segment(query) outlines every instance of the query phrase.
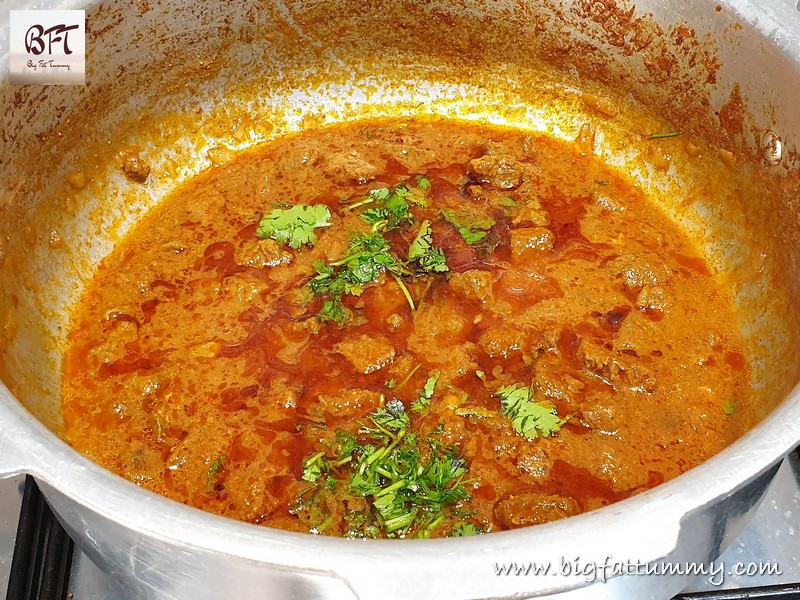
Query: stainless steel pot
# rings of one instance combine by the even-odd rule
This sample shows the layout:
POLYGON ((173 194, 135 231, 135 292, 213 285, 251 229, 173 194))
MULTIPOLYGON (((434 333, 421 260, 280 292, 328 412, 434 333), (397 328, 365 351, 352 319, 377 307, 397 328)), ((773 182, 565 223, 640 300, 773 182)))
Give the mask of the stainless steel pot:
MULTIPOLYGON (((657 599, 670 597, 685 585, 689 576, 612 576, 604 583, 600 572, 563 573, 562 564, 698 562, 714 559, 744 526, 785 453, 800 442, 800 342, 800 239, 797 213, 800 167, 795 141, 800 134, 800 13, 790 0, 639 1, 634 9, 608 0, 452 0, 434 2, 282 0, 223 2, 120 0, 98 3, 65 0, 50 2, 48 8, 87 8, 89 27, 86 87, 1 87, 0 137, 0 378, 0 476, 33 473, 58 516, 83 551, 142 598, 479 598, 540 597, 657 599), (230 521, 155 496, 89 462, 59 439, 59 358, 72 305, 99 260, 145 211, 181 182, 210 165, 205 150, 222 145, 236 150, 293 131, 330 122, 383 115, 430 114, 513 124, 570 140, 584 121, 598 122, 597 153, 622 167, 695 237, 720 276, 734 279, 753 375, 759 425, 722 453, 673 481, 604 509, 546 525, 474 538, 421 541, 355 541, 294 534, 230 521), (664 126, 668 121, 723 152, 713 177, 678 161, 666 172, 649 166, 638 126, 664 126), (147 186, 128 183, 117 168, 117 152, 135 144, 154 169, 147 186), (581 102, 582 89, 609 94, 622 108, 620 117, 606 120, 581 102), (551 574, 497 575, 496 564, 551 564, 551 574), (781 158, 775 152, 768 130, 783 137, 781 158)), ((44 3, 7 0, 3 8, 42 8, 44 3)), ((3 13, 1 39, 6 53, 8 13, 3 13)))

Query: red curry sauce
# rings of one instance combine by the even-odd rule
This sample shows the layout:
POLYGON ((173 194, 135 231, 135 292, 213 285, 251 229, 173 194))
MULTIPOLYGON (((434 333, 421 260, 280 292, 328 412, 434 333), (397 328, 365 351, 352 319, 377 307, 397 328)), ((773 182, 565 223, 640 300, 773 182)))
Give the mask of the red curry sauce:
POLYGON ((66 439, 93 460, 142 486, 183 503, 237 519, 285 529, 340 535, 445 535, 493 531, 546 522, 603 506, 662 483, 710 457, 742 434, 749 417, 749 371, 737 333, 729 292, 711 274, 691 243, 634 185, 595 159, 562 142, 518 131, 456 122, 387 120, 335 126, 292 136, 245 153, 226 166, 211 168, 166 199, 104 260, 75 312, 62 376, 66 439), (370 417, 394 399, 401 401, 424 466, 439 451, 465 472, 446 485, 466 492, 408 527, 389 531, 374 505, 377 495, 357 495, 349 485, 369 443, 370 417), (408 225, 381 234, 403 263, 423 221, 430 221, 433 247, 443 251, 448 271, 399 277, 384 272, 359 295, 342 295, 343 324, 316 317, 330 296, 310 291, 321 261, 332 265, 347 255, 351 240, 372 230, 359 204, 374 190, 401 186, 417 195, 408 225), (317 243, 297 249, 256 235, 263 215, 298 204, 329 207, 331 226, 315 229, 317 243), (503 411, 498 389, 516 385, 562 421, 556 432, 524 434, 503 411), (492 224, 479 242, 469 242, 441 211, 492 224), (428 408, 410 410, 433 373, 439 375, 428 408), (340 460, 342 432, 349 432, 360 447, 340 460), (317 456, 323 471, 309 476, 309 457, 317 456))

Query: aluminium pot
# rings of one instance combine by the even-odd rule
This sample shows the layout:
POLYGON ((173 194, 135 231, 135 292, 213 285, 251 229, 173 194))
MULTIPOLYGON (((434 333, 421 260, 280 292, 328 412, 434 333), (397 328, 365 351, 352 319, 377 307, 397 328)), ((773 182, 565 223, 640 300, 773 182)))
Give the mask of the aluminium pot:
MULTIPOLYGON (((680 591, 690 579, 687 575, 645 576, 561 572, 562 561, 590 564, 703 562, 715 559, 745 526, 784 455, 800 442, 800 302, 800 238, 797 212, 800 166, 795 142, 800 136, 800 13, 792 0, 641 0, 634 6, 611 0, 441 0, 437 2, 282 0, 200 2, 196 0, 8 1, 3 8, 79 8, 87 10, 87 86, 12 86, 4 80, 0 100, 0 379, 0 477, 31 473, 79 549, 141 599, 294 598, 525 598, 529 597, 665 599, 680 591), (698 242, 715 269, 736 279, 736 301, 754 375, 754 403, 761 422, 723 452, 674 480, 606 508, 545 525, 471 538, 431 540, 344 540, 272 530, 211 515, 152 494, 90 462, 59 439, 59 355, 69 323, 69 309, 96 265, 133 223, 177 185, 209 166, 205 151, 218 145, 238 150, 301 129, 368 116, 425 114, 512 124, 572 140, 587 117, 578 90, 601 90, 638 116, 606 123, 596 149, 608 162, 625 168, 698 242), (726 202, 711 197, 683 203, 692 177, 646 169, 630 128, 661 118, 725 151, 728 163, 758 183, 759 195, 715 180, 726 202), (127 182, 115 164, 119 150, 129 144, 141 149, 154 171, 145 187, 127 182), (551 575, 497 576, 496 564, 551 563, 551 575)), ((8 73, 8 12, 2 13, 3 73, 8 73)))

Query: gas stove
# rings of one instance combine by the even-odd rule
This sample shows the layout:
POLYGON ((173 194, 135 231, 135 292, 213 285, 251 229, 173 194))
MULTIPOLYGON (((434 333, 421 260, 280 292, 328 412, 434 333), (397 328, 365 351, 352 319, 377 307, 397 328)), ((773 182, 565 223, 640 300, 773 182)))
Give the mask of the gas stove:
MULTIPOLYGON (((705 575, 699 575, 676 600, 702 599, 735 600, 748 598, 790 600, 800 599, 800 453, 793 453, 783 463, 768 490, 754 518, 739 537, 715 563, 715 567, 705 575)), ((38 538, 46 544, 47 552, 36 552, 36 548, 29 549, 30 556, 40 556, 40 561, 29 561, 30 572, 23 577, 17 571, 15 585, 22 583, 23 592, 12 592, 14 598, 6 592, 9 584, 15 547, 20 541, 17 536, 26 477, 18 477, 0 482, 0 597, 9 600, 140 600, 99 569, 76 548, 73 552, 71 543, 56 524, 38 538)), ((42 502, 35 508, 37 489, 29 485, 27 506, 35 506, 27 513, 38 511, 46 523, 48 510, 42 502)))

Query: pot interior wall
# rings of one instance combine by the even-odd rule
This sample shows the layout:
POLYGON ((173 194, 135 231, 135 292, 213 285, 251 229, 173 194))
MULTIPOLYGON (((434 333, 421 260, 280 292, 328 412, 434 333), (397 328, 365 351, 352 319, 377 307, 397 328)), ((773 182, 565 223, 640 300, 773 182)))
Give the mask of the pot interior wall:
POLYGON ((748 9, 720 8, 714 2, 614 4, 613 0, 564 2, 480 1, 403 2, 285 1, 213 2, 123 0, 90 6, 86 86, 13 87, 5 83, 0 93, 3 144, 0 163, 0 375, 24 405, 51 428, 58 431, 60 359, 69 325, 69 310, 99 262, 140 217, 179 184, 210 165, 206 150, 220 146, 238 150, 299 130, 370 116, 443 116, 508 124, 572 140, 586 121, 597 127, 596 152, 631 176, 660 207, 692 234, 721 279, 734 281, 742 329, 753 365, 757 416, 764 417, 800 378, 798 355, 800 276, 796 203, 800 165, 795 147, 784 148, 784 160, 775 167, 764 163, 758 151, 764 131, 772 128, 789 143, 800 131, 791 90, 800 89, 799 67, 781 54, 754 28, 759 16, 748 9), (119 169, 119 151, 131 146, 140 152, 153 170, 146 186, 129 182, 119 169), (689 133, 701 156, 691 158, 676 144, 645 139, 648 132, 678 130, 689 133), (620 114, 610 119, 582 101, 581 90, 608 96, 618 104, 620 114), (670 169, 656 168, 655 154, 671 158, 670 169), (732 152, 733 161, 720 159, 719 149, 732 152), (764 88, 764 72, 773 84, 764 88))

